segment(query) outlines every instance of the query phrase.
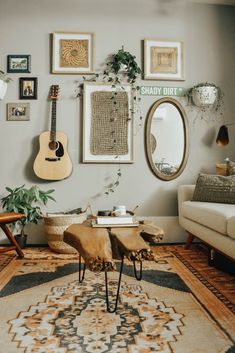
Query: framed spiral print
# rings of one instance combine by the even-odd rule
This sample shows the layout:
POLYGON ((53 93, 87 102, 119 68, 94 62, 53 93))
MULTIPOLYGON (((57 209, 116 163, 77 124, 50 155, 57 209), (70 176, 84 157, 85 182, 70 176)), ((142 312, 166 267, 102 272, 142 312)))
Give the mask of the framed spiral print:
POLYGON ((69 32, 53 32, 52 35, 52 65, 51 72, 58 74, 94 74, 94 47, 95 33, 69 32))

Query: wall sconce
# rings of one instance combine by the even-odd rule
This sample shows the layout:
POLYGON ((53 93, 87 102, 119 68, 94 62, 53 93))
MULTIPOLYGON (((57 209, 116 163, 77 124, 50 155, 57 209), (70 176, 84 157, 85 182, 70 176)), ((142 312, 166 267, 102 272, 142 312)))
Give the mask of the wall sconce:
POLYGON ((229 124, 223 125, 221 126, 217 135, 216 142, 219 146, 224 146, 228 144, 229 142, 228 126, 230 126, 235 125, 235 123, 231 123, 229 124))

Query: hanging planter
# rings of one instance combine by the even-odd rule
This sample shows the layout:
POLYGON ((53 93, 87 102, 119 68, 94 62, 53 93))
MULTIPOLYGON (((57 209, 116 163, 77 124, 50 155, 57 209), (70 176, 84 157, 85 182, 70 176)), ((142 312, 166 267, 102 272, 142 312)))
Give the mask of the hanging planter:
POLYGON ((7 83, 12 80, 11 79, 5 75, 3 71, 0 70, 0 100, 2 100, 4 98, 7 91, 7 83))
POLYGON ((223 94, 220 88, 214 84, 212 83, 204 82, 206 83, 200 83, 194 86, 188 90, 187 95, 188 97, 194 105, 198 107, 205 108, 213 106, 217 112, 218 108, 219 109, 222 104, 223 98, 223 94))
POLYGON ((4 97, 6 93, 7 89, 7 83, 4 81, 0 79, 0 99, 1 101, 4 97))
POLYGON ((197 114, 194 119, 194 123, 198 119, 208 122, 215 122, 219 118, 223 117, 224 99, 224 94, 220 87, 217 86, 213 83, 203 82, 198 84, 197 84, 192 87, 185 92, 185 97, 187 97, 188 101, 187 105, 197 114))
POLYGON ((213 105, 215 102, 218 96, 218 88, 213 86, 204 86, 200 87, 197 87, 192 90, 192 99, 195 105, 199 107, 204 106, 213 105))

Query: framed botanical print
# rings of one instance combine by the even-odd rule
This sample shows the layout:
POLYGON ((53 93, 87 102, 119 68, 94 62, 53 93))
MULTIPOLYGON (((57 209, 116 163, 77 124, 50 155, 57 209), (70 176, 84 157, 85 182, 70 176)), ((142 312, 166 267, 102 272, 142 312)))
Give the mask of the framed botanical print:
POLYGON ((185 80, 184 69, 184 50, 182 41, 168 41, 149 39, 144 39, 144 78, 151 80, 170 80, 174 81, 185 80))
POLYGON ((10 73, 30 73, 31 71, 31 55, 8 55, 7 58, 7 72, 10 73))
POLYGON ((52 73, 63 74, 90 74, 94 73, 94 39, 95 35, 94 33, 66 32, 56 32, 52 34, 52 73))
POLYGON ((20 99, 37 99, 37 78, 35 77, 20 77, 19 80, 20 99))
POLYGON ((21 121, 30 120, 30 104, 28 103, 20 103, 16 102, 18 103, 8 103, 7 106, 7 120, 10 121, 21 121))
POLYGON ((83 112, 83 163, 133 163, 133 125, 131 95, 131 87, 129 84, 123 85, 119 89, 109 84, 90 82, 84 82, 83 112))

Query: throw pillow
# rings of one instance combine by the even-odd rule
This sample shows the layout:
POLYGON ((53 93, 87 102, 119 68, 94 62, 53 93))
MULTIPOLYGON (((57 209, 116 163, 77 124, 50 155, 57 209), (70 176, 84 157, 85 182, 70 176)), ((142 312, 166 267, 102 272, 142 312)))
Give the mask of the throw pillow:
POLYGON ((209 174, 199 174, 196 184, 193 196, 192 201, 211 202, 218 203, 222 203, 235 204, 235 176, 207 175, 209 174))
POLYGON ((229 161, 228 164, 228 175, 235 175, 235 162, 231 161, 229 161))
POLYGON ((225 176, 229 174, 226 173, 228 173, 227 168, 227 164, 216 163, 216 173, 217 175, 221 175, 225 176))

